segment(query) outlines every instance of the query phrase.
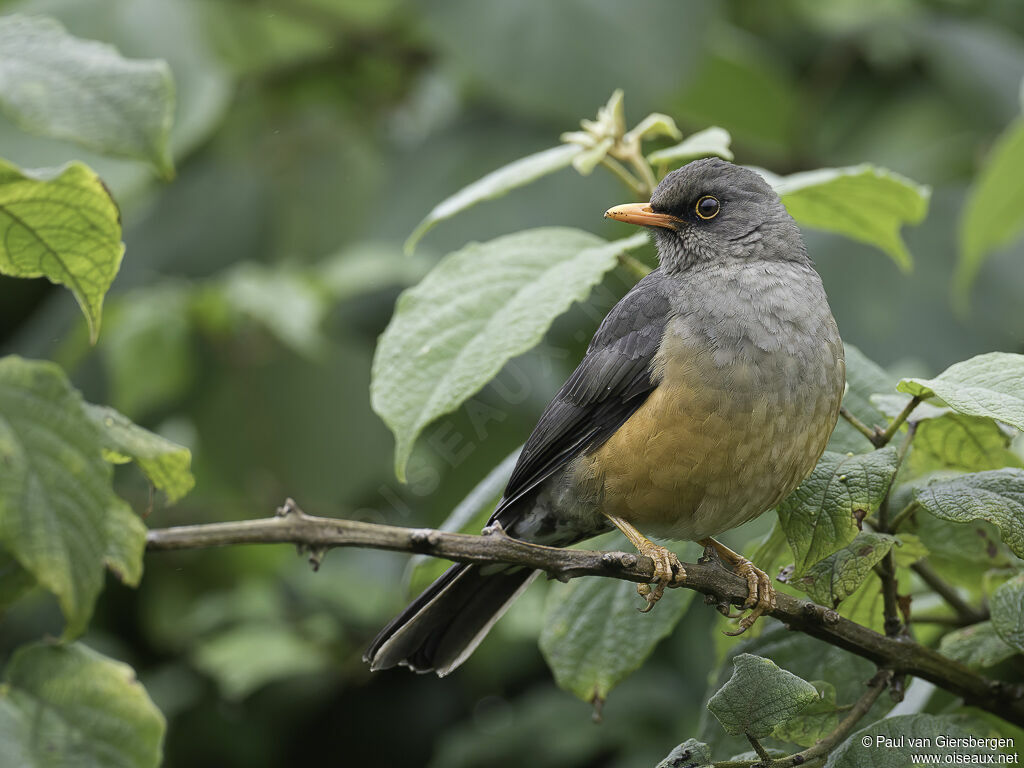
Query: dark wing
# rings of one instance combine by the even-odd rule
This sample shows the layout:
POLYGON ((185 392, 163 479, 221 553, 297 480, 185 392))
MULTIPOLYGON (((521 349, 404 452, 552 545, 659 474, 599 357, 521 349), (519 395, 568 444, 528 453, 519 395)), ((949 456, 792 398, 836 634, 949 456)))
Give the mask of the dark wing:
POLYGON ((502 498, 491 518, 508 529, 510 510, 515 503, 575 457, 602 444, 643 404, 658 382, 652 379, 651 364, 660 344, 671 310, 665 278, 660 269, 647 275, 611 310, 597 331, 582 361, 543 413, 521 453, 502 498))

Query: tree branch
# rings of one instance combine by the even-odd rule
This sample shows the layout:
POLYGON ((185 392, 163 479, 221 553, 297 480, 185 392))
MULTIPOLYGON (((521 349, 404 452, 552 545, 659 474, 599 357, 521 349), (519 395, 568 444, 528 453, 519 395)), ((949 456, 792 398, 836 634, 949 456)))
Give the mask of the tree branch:
MULTIPOLYGON (((319 553, 334 547, 358 547, 426 554, 459 562, 516 564, 540 570, 561 581, 583 576, 602 576, 642 583, 650 582, 655 571, 651 559, 634 553, 589 551, 540 546, 512 539, 498 528, 479 536, 308 516, 289 499, 274 518, 154 529, 147 533, 147 550, 156 551, 198 549, 255 543, 292 543, 319 553)), ((888 638, 844 618, 835 611, 779 592, 776 607, 769 614, 792 628, 863 657, 895 673, 915 675, 1013 723, 1024 726, 1024 687, 988 679, 931 649, 902 638, 888 638)), ((748 597, 747 581, 715 564, 686 563, 686 587, 715 597, 718 602, 742 606, 748 597)))

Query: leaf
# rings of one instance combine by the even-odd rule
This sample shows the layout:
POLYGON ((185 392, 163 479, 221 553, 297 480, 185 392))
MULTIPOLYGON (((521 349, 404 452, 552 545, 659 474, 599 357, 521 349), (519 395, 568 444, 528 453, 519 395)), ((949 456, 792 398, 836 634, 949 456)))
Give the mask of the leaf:
POLYGON ((0 18, 0 105, 16 125, 29 132, 71 141, 103 154, 149 161, 166 179, 175 175, 168 145, 174 109, 174 86, 167 62, 156 60, 131 60, 123 58, 111 45, 71 37, 53 18, 13 15, 0 18))
POLYGON ((552 322, 575 301, 584 301, 590 290, 616 262, 617 254, 648 241, 645 233, 609 243, 581 230, 551 227, 524 231, 482 243, 473 243, 445 257, 421 283, 401 294, 391 321, 378 343, 372 371, 371 398, 373 407, 396 436, 395 472, 404 481, 405 467, 416 438, 427 424, 456 408, 490 381, 508 360, 538 344, 552 322))
POLYGON ((713 768, 710 749, 707 744, 691 738, 675 747, 655 768, 713 768))
MULTIPOLYGON (((974 472, 1008 467, 1024 467, 1024 461, 1010 449, 1011 437, 993 419, 948 412, 946 414, 919 422, 907 463, 908 468, 914 477, 933 472, 944 471, 974 472)), ((916 408, 912 417, 916 420, 917 412, 916 408)), ((918 408, 926 407, 927 403, 922 403, 918 408)))
MULTIPOLYGON (((850 344, 844 344, 845 352, 847 386, 842 405, 861 421, 869 426, 883 426, 886 422, 885 414, 872 402, 872 395, 879 392, 888 392, 894 389, 896 380, 854 346, 850 344)), ((844 419, 839 418, 827 450, 858 453, 873 450, 874 446, 866 438, 844 419)))
POLYGON ((570 165, 574 157, 584 150, 582 146, 574 144, 563 144, 522 158, 492 172, 463 188, 434 207, 420 223, 406 241, 404 246, 405 252, 411 254, 419 240, 437 223, 481 202, 500 197, 512 190, 570 165))
POLYGON ((896 448, 888 447, 867 454, 845 455, 826 451, 809 477, 789 496, 779 504, 778 513, 795 558, 795 577, 801 577, 808 568, 853 540, 859 531, 856 515, 864 515, 873 513, 887 493, 898 465, 896 448))
POLYGON ((956 757, 956 763, 977 763, 982 761, 971 761, 968 755, 997 755, 998 751, 981 746, 938 747, 938 738, 955 739, 973 737, 975 743, 982 741, 969 719, 950 715, 913 714, 890 717, 875 722, 853 733, 829 756, 824 768, 907 768, 911 763, 911 757, 922 753, 939 754, 938 764, 951 764, 946 756, 956 757))
MULTIPOLYGON (((444 531, 466 533, 478 533, 486 524, 492 512, 501 498, 520 453, 521 447, 514 451, 488 473, 453 510, 438 529, 444 531)), ((411 595, 417 595, 444 571, 450 564, 442 559, 426 555, 417 554, 410 558, 408 570, 408 590, 411 595)))
POLYGON ((734 735, 746 735, 758 738, 769 736, 775 728, 787 722, 819 698, 818 692, 810 683, 779 667, 769 659, 746 653, 733 657, 734 672, 729 681, 709 700, 707 707, 719 721, 727 732, 734 735))
POLYGON ((0 617, 2 617, 5 611, 25 594, 35 586, 36 582, 30 573, 20 566, 18 562, 7 552, 0 550, 0 617))
POLYGON ((121 582, 129 586, 136 587, 140 583, 143 571, 143 559, 145 551, 147 528, 126 502, 118 499, 118 503, 109 509, 106 523, 107 547, 104 563, 121 582))
POLYGON ((1020 653, 1024 653, 1024 574, 1019 574, 1014 578, 1000 585, 992 595, 991 602, 992 625, 996 632, 1003 641, 1020 653))
POLYGON ((1015 655, 1017 651, 1003 640, 996 631, 991 620, 977 624, 959 629, 949 633, 942 638, 939 649, 942 654, 969 667, 976 668, 989 668, 1015 655))
POLYGON ((793 218, 801 225, 837 233, 879 248, 890 256, 905 273, 912 268, 912 259, 900 235, 901 225, 920 223, 926 216, 931 189, 885 169, 863 164, 842 168, 829 168, 795 174, 779 179, 774 187, 793 218))
POLYGON ((834 730, 838 724, 838 708, 836 702, 836 691, 833 685, 825 681, 812 682, 818 694, 818 700, 812 703, 790 720, 776 727, 772 735, 781 740, 807 747, 811 746, 834 730))
POLYGON ((549 595, 539 642, 540 648, 559 686, 587 702, 606 699, 612 688, 641 666, 660 640, 670 634, 689 606, 694 594, 693 590, 670 590, 652 613, 642 614, 637 610, 641 603, 633 583, 615 579, 574 579, 565 585, 553 585, 549 595))
POLYGON ((46 589, 56 595, 67 622, 65 636, 75 636, 84 630, 103 581, 103 563, 108 554, 107 519, 111 509, 123 503, 111 490, 111 466, 103 459, 98 431, 85 412, 81 398, 58 367, 52 363, 27 361, 14 356, 0 359, 0 466, 0 544, 46 589))
POLYGON ((906 533, 900 533, 896 538, 895 546, 892 550, 894 563, 898 567, 908 567, 929 555, 929 550, 917 535, 906 533))
POLYGON ((134 460, 152 484, 167 495, 169 503, 173 503, 181 498, 195 486, 195 480, 190 470, 191 452, 186 448, 170 441, 135 424, 111 407, 86 404, 86 413, 100 431, 103 448, 108 452, 108 459, 118 464, 134 460))
POLYGON ((970 288, 981 266, 992 251, 1008 244, 1019 237, 1024 226, 1024 118, 1018 118, 1007 127, 994 146, 968 194, 961 213, 959 228, 959 258, 954 278, 955 296, 960 309, 967 310, 970 288))
POLYGON ((968 523, 981 519, 999 527, 1001 538, 1018 557, 1024 557, 1024 470, 1012 468, 963 475, 949 480, 939 481, 914 490, 914 498, 926 511, 939 518, 956 523, 968 523))
POLYGON ((110 659, 78 643, 64 646, 37 643, 18 649, 5 670, 5 685, 0 686, 0 764, 22 768, 155 768, 161 764, 165 721, 128 665, 110 659))
POLYGON ((850 543, 809 568, 802 577, 791 580, 792 586, 805 592, 811 599, 820 604, 835 607, 844 599, 855 592, 872 572, 875 565, 880 562, 893 547, 896 541, 894 537, 880 533, 860 532, 850 543))
POLYGON ((952 365, 937 377, 932 379, 913 378, 900 380, 898 391, 924 398, 937 396, 955 410, 966 415, 992 418, 1024 430, 1024 355, 992 351, 952 365))
POLYGON ((273 625, 243 624, 220 633, 200 644, 196 650, 193 659, 196 666, 215 680, 225 698, 239 701, 272 681, 327 671, 330 660, 317 645, 303 637, 287 625, 273 625))
POLYGON ((18 277, 44 277, 71 290, 85 315, 93 343, 98 337, 103 298, 119 269, 124 250, 122 242, 119 210, 100 179, 85 165, 73 161, 59 169, 24 171, 0 159, 0 273, 18 277))
POLYGON ((647 160, 653 165, 681 165, 700 158, 714 156, 730 161, 734 160, 734 156, 730 149, 731 137, 728 131, 717 126, 713 126, 690 135, 676 145, 655 151, 647 156, 647 160))

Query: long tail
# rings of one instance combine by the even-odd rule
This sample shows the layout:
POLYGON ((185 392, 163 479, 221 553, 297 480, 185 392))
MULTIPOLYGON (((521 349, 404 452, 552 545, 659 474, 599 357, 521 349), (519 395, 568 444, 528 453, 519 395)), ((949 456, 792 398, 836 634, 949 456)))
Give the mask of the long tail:
POLYGON ((422 673, 433 671, 440 677, 447 675, 465 661, 480 643, 490 629, 538 573, 525 568, 482 574, 479 565, 457 564, 450 568, 421 594, 377 635, 364 656, 374 670, 403 665, 422 673))

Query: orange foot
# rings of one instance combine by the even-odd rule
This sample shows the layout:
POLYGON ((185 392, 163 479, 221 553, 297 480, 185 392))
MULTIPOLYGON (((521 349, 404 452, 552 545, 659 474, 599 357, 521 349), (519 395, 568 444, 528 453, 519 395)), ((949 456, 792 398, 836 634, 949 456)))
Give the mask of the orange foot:
POLYGON ((751 609, 749 614, 741 618, 738 629, 725 632, 726 635, 733 636, 741 635, 754 625, 758 618, 776 607, 776 594, 769 576, 747 559, 711 538, 699 541, 703 546, 713 548, 724 562, 730 566, 735 573, 745 578, 748 585, 748 596, 743 609, 751 609))

